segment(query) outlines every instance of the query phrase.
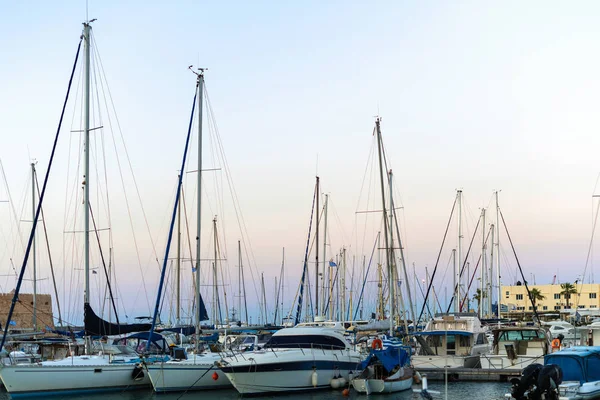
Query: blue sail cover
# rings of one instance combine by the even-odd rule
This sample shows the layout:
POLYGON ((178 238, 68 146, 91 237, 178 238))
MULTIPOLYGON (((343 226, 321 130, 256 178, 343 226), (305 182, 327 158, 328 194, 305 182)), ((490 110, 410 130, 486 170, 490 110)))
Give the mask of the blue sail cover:
POLYGON ((411 351, 409 347, 404 346, 402 347, 388 347, 382 350, 371 350, 369 355, 361 364, 361 369, 367 368, 367 366, 380 362, 389 374, 396 366, 407 366, 410 362, 411 351))
POLYGON ((544 359, 544 365, 556 364, 563 370, 563 381, 579 381, 580 383, 597 381, 600 380, 600 346, 574 346, 574 347, 546 355, 544 359))

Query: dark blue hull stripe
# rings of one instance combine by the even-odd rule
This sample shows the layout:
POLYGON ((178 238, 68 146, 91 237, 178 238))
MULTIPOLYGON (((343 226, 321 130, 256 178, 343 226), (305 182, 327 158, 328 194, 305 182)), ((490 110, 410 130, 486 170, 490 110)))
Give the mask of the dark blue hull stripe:
POLYGON ((45 396, 70 395, 92 394, 99 393, 103 393, 119 391, 132 390, 142 390, 147 389, 147 385, 131 385, 127 386, 104 388, 77 389, 65 390, 33 391, 31 392, 9 392, 9 394, 12 398, 39 397, 45 396))
POLYGON ((277 363, 261 364, 253 364, 237 366, 221 366, 221 370, 226 373, 272 372, 276 372, 305 371, 314 369, 318 370, 333 370, 337 368, 341 371, 353 371, 357 369, 360 362, 332 361, 319 360, 315 361, 309 360, 311 361, 298 361, 277 363))

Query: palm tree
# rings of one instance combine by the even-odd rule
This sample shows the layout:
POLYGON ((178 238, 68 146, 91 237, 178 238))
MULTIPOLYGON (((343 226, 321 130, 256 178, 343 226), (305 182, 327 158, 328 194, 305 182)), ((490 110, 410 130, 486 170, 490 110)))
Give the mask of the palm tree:
POLYGON ((540 301, 545 299, 545 297, 542 293, 538 288, 532 288, 530 291, 530 296, 533 307, 535 308, 536 306, 537 301, 540 300, 540 301))
POLYGON ((576 294, 577 290, 574 284, 570 283, 564 283, 560 285, 562 290, 560 294, 563 295, 566 300, 566 304, 567 304, 566 308, 570 310, 570 298, 571 294, 576 294))
POLYGON ((483 299, 487 297, 487 293, 486 292, 482 292, 481 289, 478 288, 473 296, 473 300, 477 301, 478 305, 478 309, 482 308, 480 306, 483 299))

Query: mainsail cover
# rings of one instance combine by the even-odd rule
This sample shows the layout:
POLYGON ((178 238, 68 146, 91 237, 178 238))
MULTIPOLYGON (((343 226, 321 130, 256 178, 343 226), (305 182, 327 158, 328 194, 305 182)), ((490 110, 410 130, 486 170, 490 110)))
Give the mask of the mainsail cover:
POLYGON ((115 324, 104 320, 97 316, 89 303, 84 303, 84 328, 86 336, 104 336, 124 334, 136 332, 147 331, 151 330, 151 324, 147 323, 129 324, 115 324))

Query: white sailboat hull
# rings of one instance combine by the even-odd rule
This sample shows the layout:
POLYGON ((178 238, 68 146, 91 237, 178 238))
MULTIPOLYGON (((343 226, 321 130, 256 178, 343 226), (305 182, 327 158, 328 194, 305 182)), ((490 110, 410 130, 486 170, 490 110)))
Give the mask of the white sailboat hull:
POLYGON ((136 364, 129 364, 73 365, 58 365, 54 366, 40 365, 28 365, 4 366, 0 371, 0 377, 6 389, 12 397, 38 395, 44 395, 93 392, 118 391, 150 387, 150 379, 145 372, 141 378, 133 379, 133 374, 136 364))
POLYGON ((231 383, 225 374, 217 367, 213 363, 199 364, 169 361, 171 362, 158 363, 147 365, 147 370, 155 392, 164 392, 194 390, 219 389, 230 388, 231 383), (215 380, 213 374, 217 375, 215 380))
POLYGON ((409 376, 409 378, 401 380, 370 379, 352 379, 352 385, 357 392, 366 394, 377 393, 390 393, 402 391, 410 389, 413 383, 413 378, 409 376))

